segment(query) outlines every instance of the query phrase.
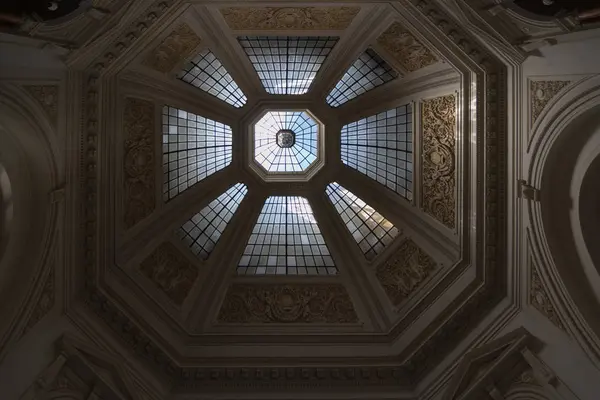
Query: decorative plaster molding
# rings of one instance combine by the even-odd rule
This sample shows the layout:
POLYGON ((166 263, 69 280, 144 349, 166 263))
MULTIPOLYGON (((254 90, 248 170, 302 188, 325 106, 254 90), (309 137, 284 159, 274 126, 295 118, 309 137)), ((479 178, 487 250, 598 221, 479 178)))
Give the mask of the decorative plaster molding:
POLYGON ((58 120, 59 87, 58 85, 24 85, 23 87, 42 107, 48 116, 54 127, 56 127, 58 120))
POLYGON ((30 316, 26 326, 23 332, 23 336, 31 329, 54 307, 55 301, 55 290, 54 269, 54 265, 52 265, 41 292, 34 309, 30 316))
POLYGON ((220 10, 226 22, 231 29, 236 30, 289 30, 293 29, 306 30, 342 30, 348 27, 360 10, 360 7, 228 7, 220 10))
POLYGON ((419 247, 409 238, 403 242, 395 253, 385 262, 378 265, 376 269, 376 275, 393 305, 397 307, 413 293, 431 274, 435 270, 437 265, 434 260, 419 247))
POLYGON ((529 296, 530 304, 547 318, 556 326, 562 330, 567 332, 557 313, 552 301, 549 296, 547 291, 542 282, 534 262, 530 262, 530 285, 529 296))
POLYGON ((423 149, 422 179, 423 191, 422 207, 429 214, 449 228, 455 228, 456 222, 456 131, 456 97, 452 94, 431 99, 423 100, 421 104, 421 122, 423 149))
POLYGON ((143 64, 160 72, 164 73, 171 72, 176 66, 189 57, 192 56, 192 52, 200 45, 201 40, 196 34, 188 25, 184 23, 174 30, 155 48, 144 59, 143 64))
POLYGON ((171 242, 166 242, 161 245, 149 256, 141 263, 140 268, 141 272, 145 275, 175 303, 181 305, 189 293, 198 276, 198 268, 188 261, 171 242))
POLYGON ((407 72, 413 72, 425 67, 436 63, 439 61, 433 52, 416 39, 411 33, 402 27, 399 23, 395 22, 384 32, 377 38, 377 43, 383 47, 407 72))
POLYGON ((352 302, 344 286, 337 284, 319 284, 251 285, 233 284, 229 288, 218 317, 218 321, 224 323, 353 323, 357 323, 358 319, 352 302))
POLYGON ((530 87, 529 91, 530 95, 531 113, 531 126, 535 123, 544 109, 550 102, 560 91, 571 83, 570 81, 530 81, 530 87))
POLYGON ((154 211, 156 202, 155 185, 155 147, 154 142, 156 134, 155 121, 155 107, 153 102, 135 98, 126 98, 125 102, 123 122, 124 145, 124 158, 123 162, 124 186, 124 222, 126 227, 130 228, 148 216, 154 211))

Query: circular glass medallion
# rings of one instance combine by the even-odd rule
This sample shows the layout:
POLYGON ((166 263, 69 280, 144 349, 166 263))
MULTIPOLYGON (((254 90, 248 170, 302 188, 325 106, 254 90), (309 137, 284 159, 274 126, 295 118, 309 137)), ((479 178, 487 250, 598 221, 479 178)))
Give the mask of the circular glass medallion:
POLYGON ((292 148, 295 143, 295 134, 292 130, 286 129, 282 129, 277 132, 276 137, 276 141, 278 146, 282 148, 292 148))

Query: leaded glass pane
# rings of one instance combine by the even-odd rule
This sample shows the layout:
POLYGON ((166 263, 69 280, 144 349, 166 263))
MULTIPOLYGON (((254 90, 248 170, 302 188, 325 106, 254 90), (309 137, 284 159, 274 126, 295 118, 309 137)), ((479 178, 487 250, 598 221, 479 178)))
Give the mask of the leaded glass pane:
POLYGON ((269 172, 300 172, 305 170, 317 159, 317 145, 318 125, 306 112, 292 111, 273 111, 265 114, 256 124, 254 128, 254 155, 257 162, 269 172))
POLYGON ((227 225, 245 196, 247 192, 247 188, 243 183, 238 183, 223 193, 182 225, 178 231, 178 235, 187 246, 189 246, 193 253, 201 259, 206 260, 216 245, 227 225))
POLYGON ((408 104, 360 120, 344 126, 341 133, 341 158, 344 163, 386 186, 407 199, 412 200, 412 180, 413 170, 412 153, 413 149, 412 132, 412 106, 408 104))
POLYGON ((256 71, 267 93, 272 94, 298 95, 307 93, 322 64, 337 42, 338 37, 274 37, 261 36, 257 37, 242 37, 238 38, 240 44, 248 56, 256 71))
POLYGON ((398 76, 397 72, 388 64, 372 49, 367 49, 350 67, 329 94, 326 100, 329 105, 333 107, 337 107, 362 94, 394 79, 398 76))
POLYGON ((194 86, 238 108, 242 107, 246 103, 247 98, 228 72, 215 55, 210 50, 205 49, 187 64, 177 77, 181 80, 194 86))
POLYGON ((337 274, 337 269, 315 219, 308 200, 302 197, 290 197, 272 196, 267 199, 255 225, 238 267, 238 274, 263 275, 330 275, 337 274))
POLYGON ((232 132, 229 126, 189 112, 169 106, 164 106, 162 118, 163 136, 163 197, 166 202, 196 183, 229 165, 232 158, 232 132))
POLYGON ((335 182, 328 185, 326 189, 326 193, 342 219, 347 228, 368 260, 372 260, 386 248, 392 242, 399 232, 397 228, 374 209, 352 193, 337 183, 335 182))

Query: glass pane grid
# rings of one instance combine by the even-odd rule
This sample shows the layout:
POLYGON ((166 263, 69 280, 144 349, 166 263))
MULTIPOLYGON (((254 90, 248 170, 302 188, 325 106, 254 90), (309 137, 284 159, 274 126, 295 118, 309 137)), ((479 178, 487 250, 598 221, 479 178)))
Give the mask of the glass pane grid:
POLYGON ((409 200, 412 199, 413 166, 412 157, 413 146, 412 133, 412 106, 408 104, 360 120, 344 126, 341 135, 341 158, 344 163, 384 185, 409 200))
POLYGON ((322 64, 337 42, 338 37, 276 37, 261 36, 257 37, 242 37, 238 38, 240 44, 248 56, 256 71, 267 93, 272 94, 299 95, 307 93, 322 64))
POLYGON ((239 183, 232 187, 215 199, 198 213, 191 217, 187 222, 182 225, 178 231, 178 235, 194 254, 203 260, 207 260, 234 214, 248 191, 246 185, 239 183))
POLYGON ((238 108, 242 107, 246 103, 247 98, 228 72, 215 55, 210 50, 205 49, 186 65, 186 66, 178 75, 179 79, 196 87, 238 108))
POLYGON ((339 214, 347 228, 359 246, 366 258, 371 261, 389 245, 399 233, 398 229, 389 221, 358 197, 337 183, 335 182, 328 185, 326 191, 327 195, 339 214))
POLYGON ((256 161, 269 172, 301 172, 307 169, 317 158, 317 149, 318 125, 307 113, 294 111, 282 111, 278 112, 268 112, 256 124, 254 130, 254 156, 256 161), (283 130, 288 130, 294 132, 295 142, 291 147, 282 147, 277 144, 277 133, 283 130))
POLYGON ((337 274, 337 269, 315 219, 308 200, 302 197, 271 196, 267 199, 255 225, 237 269, 238 274, 255 275, 332 275, 337 274))
POLYGON ((164 106, 162 118, 163 136, 163 197, 165 201, 170 200, 196 183, 229 165, 232 159, 232 132, 230 127, 221 123, 169 106, 164 106))
POLYGON ((326 102, 333 107, 337 107, 362 94, 394 79, 398 76, 397 72, 388 64, 372 49, 367 49, 349 68, 327 97, 326 102))

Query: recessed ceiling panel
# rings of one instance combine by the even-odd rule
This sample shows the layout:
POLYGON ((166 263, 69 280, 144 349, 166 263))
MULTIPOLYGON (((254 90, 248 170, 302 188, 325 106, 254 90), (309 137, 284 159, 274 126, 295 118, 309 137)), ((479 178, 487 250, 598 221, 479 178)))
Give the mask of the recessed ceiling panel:
POLYGON ((205 49, 191 60, 177 76, 181 80, 194 86, 216 97, 237 108, 241 107, 246 103, 247 99, 245 95, 217 57, 209 50, 209 49, 205 49))
POLYGON ((362 94, 394 79, 398 77, 398 73, 387 63, 372 49, 367 49, 348 69, 329 94, 326 100, 329 105, 333 107, 337 107, 362 94))
POLYGON ((333 204, 350 232, 368 260, 372 260, 386 248, 394 239, 398 235, 399 231, 394 225, 361 199, 337 183, 335 182, 328 185, 326 189, 326 193, 333 204))
POLYGON ((344 126, 341 133, 341 158, 344 163, 384 185, 407 199, 412 199, 412 180, 413 171, 412 150, 413 146, 412 133, 412 105, 408 104, 387 111, 376 114, 344 126))
POLYGON ((277 37, 259 36, 257 37, 240 37, 239 42, 248 56, 268 94, 300 95, 307 93, 322 64, 337 42, 338 37, 277 37))
POLYGON ((170 200, 196 183, 229 165, 232 158, 232 132, 229 126, 189 112, 169 106, 164 106, 162 119, 163 133, 163 197, 165 201, 170 200))
POLYGON ((238 274, 275 275, 333 275, 338 273, 328 248, 318 226, 311 207, 307 199, 302 197, 271 196, 266 201, 255 225, 238 267, 238 274))
POLYGON ((248 191, 246 185, 238 183, 223 193, 182 225, 178 231, 179 236, 185 244, 189 246, 193 253, 201 259, 207 260, 220 238, 227 225, 235 213, 248 191))

